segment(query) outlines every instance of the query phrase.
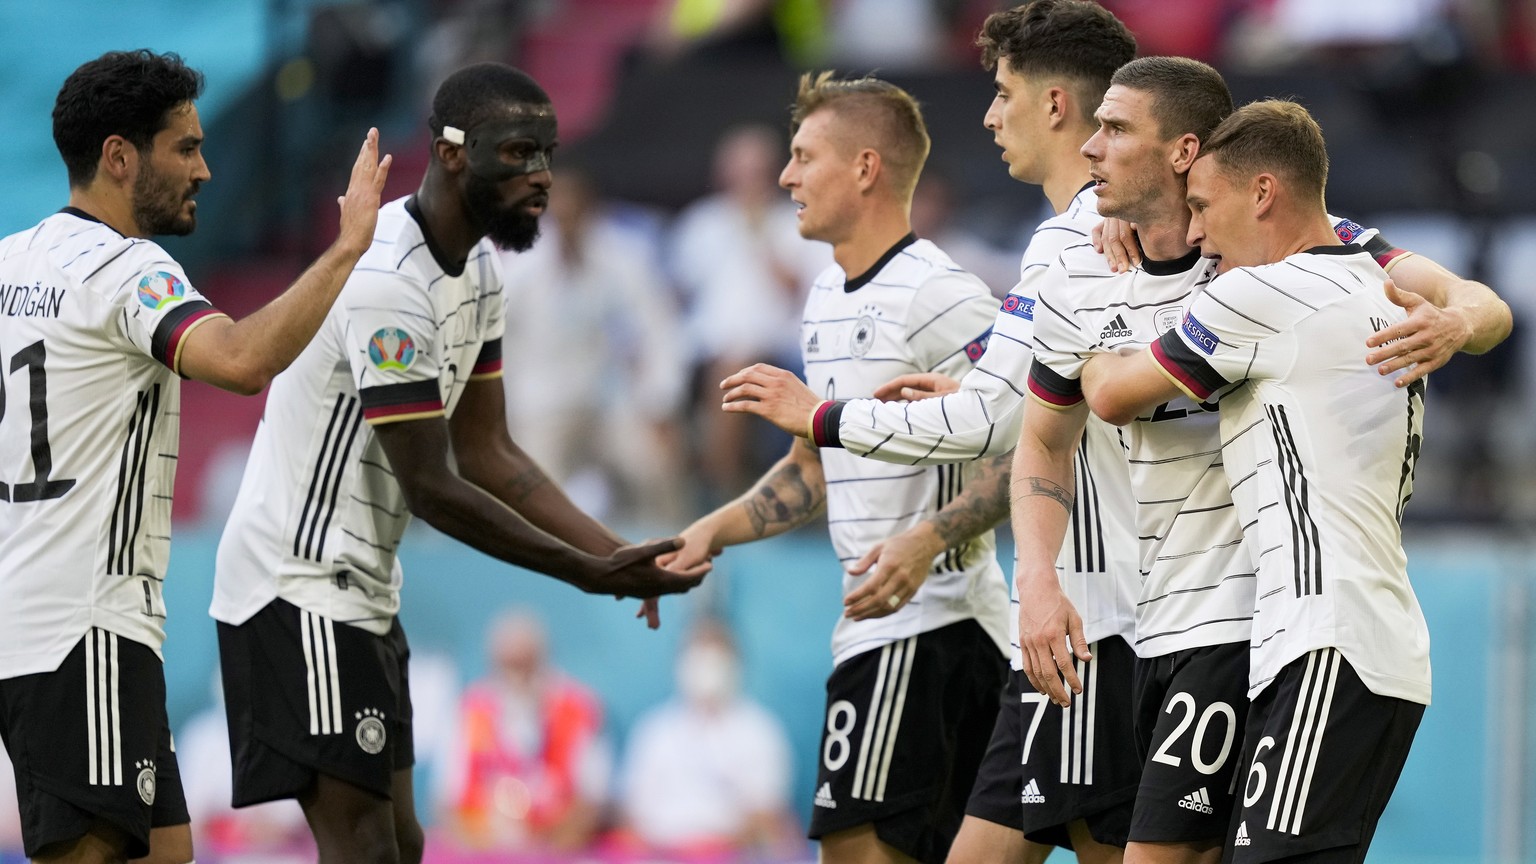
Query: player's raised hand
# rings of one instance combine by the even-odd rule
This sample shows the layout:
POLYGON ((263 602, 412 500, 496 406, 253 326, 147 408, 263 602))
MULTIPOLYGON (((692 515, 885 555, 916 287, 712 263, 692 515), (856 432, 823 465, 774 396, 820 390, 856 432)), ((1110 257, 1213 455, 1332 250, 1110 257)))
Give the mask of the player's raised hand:
POLYGON ((370 128, 352 168, 349 184, 345 194, 337 199, 340 210, 340 234, 337 240, 360 254, 372 243, 381 196, 392 162, 392 155, 386 155, 380 160, 378 156, 378 129, 370 128))
POLYGON ((801 379, 792 372, 766 364, 759 363, 745 368, 724 379, 719 386, 723 391, 722 411, 756 414, 788 433, 802 437, 808 437, 810 416, 821 402, 801 379))
POLYGON ((1115 273, 1126 272, 1140 265, 1143 256, 1135 231, 1134 224, 1115 218, 1106 218, 1092 229, 1092 242, 1095 250, 1105 256, 1115 273))
POLYGON ((859 576, 869 573, 869 578, 844 597, 844 617, 854 620, 863 620, 887 616, 903 608, 923 585, 933 565, 934 558, 944 551, 944 542, 930 524, 924 522, 910 530, 894 536, 877 544, 857 562, 847 568, 850 575, 859 576))
POLYGON ((583 588, 592 593, 605 593, 617 596, 645 599, 661 595, 686 592, 699 584, 711 568, 708 560, 685 567, 664 568, 657 563, 658 557, 676 551, 684 545, 681 538, 675 537, 624 546, 614 551, 606 560, 606 571, 593 584, 583 588))
POLYGON ((1074 657, 1086 661, 1091 659, 1080 616, 1062 590, 1054 571, 1031 578, 1019 573, 1019 606, 1020 644, 1023 657, 1023 669, 1032 685, 1054 703, 1065 707, 1070 705, 1071 695, 1082 692, 1082 685, 1073 662, 1074 657))
POLYGON ((926 373, 910 373, 898 376, 877 387, 873 393, 874 397, 882 401, 896 401, 900 400, 913 401, 945 395, 960 390, 960 385, 958 381, 940 373, 928 372, 926 373))
POLYGON ((1441 367, 1473 337, 1473 325, 1455 309, 1440 309, 1420 295, 1402 290, 1389 277, 1384 286, 1385 294, 1390 301, 1407 311, 1407 319, 1376 332, 1366 341, 1367 347, 1378 349, 1366 355, 1366 363, 1378 367, 1379 374, 1386 376, 1402 370, 1407 370, 1394 381, 1396 387, 1404 387, 1441 367))

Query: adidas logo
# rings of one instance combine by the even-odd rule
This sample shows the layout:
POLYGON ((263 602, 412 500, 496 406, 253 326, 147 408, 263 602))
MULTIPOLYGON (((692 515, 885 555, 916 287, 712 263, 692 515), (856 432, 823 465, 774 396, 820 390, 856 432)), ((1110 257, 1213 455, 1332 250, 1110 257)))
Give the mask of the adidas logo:
POLYGON ((1105 327, 1099 335, 1099 339, 1102 340, 1113 338, 1130 338, 1133 334, 1124 320, 1122 316, 1117 314, 1105 327))
POLYGON ((822 807, 830 809, 836 809, 837 805, 832 796, 829 782, 824 782, 817 791, 814 800, 814 805, 818 807, 822 807))
POLYGON ((819 331, 814 331, 807 342, 805 348, 805 353, 810 354, 819 353, 819 331))
POLYGON ((1201 788, 1196 791, 1185 796, 1177 802, 1179 807, 1208 815, 1213 814, 1215 809, 1211 806, 1206 786, 1201 788))
POLYGON ((1045 803, 1045 796, 1040 792, 1036 779, 1031 779, 1024 788, 1021 799, 1023 804, 1040 804, 1045 803))
POLYGON ((1235 846, 1248 846, 1252 844, 1246 826, 1246 821, 1241 822, 1237 831, 1234 843, 1235 846))

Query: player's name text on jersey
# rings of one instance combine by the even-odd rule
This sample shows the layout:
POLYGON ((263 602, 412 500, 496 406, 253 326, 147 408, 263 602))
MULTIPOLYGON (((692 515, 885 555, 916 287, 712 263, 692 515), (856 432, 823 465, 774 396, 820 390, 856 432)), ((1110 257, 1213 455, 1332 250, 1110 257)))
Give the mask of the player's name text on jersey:
POLYGON ((13 317, 58 317, 66 290, 55 286, 44 286, 39 282, 32 285, 16 285, 0 283, 0 313, 13 317))

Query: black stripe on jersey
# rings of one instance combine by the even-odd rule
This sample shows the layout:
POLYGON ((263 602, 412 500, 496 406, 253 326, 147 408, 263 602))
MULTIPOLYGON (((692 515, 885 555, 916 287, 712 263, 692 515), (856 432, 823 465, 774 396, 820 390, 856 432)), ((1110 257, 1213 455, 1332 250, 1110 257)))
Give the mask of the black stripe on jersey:
MULTIPOLYGON (((1008 377, 997 374, 981 366, 977 366, 975 370, 994 378, 1002 382, 1017 396, 1022 398, 1026 395, 1024 391, 1018 388, 1008 377)), ((978 390, 978 399, 981 398, 978 390)))
MULTIPOLYGON (((1078 322, 1070 315, 1064 313, 1048 303, 1044 297, 1037 297, 1037 305, 1046 309, 1066 323, 1074 330, 1081 332, 1082 328, 1078 322)), ((1038 311, 1035 316, 1038 318, 1038 311)))
POLYGON ((1205 399, 1230 383, 1201 356, 1198 352, 1191 348, 1179 337, 1177 328, 1165 332, 1159 337, 1158 346, 1164 356, 1198 384, 1200 389, 1196 394, 1205 399))
POLYGON ((1416 403, 1418 412, 1422 414, 1426 391, 1425 378, 1420 378, 1411 383, 1408 387, 1406 443, 1400 477, 1397 513, 1397 520, 1401 523, 1407 503, 1411 499, 1414 470, 1421 449, 1422 435, 1416 428, 1416 403))
MULTIPOLYGON (((1281 332, 1276 328, 1244 313, 1224 301, 1214 291, 1209 291, 1205 293, 1211 300, 1234 314, 1248 321, 1273 333, 1281 332)), ((1254 277, 1256 281, 1266 285, 1270 284, 1258 278, 1254 277)))
MULTIPOLYGON (((1334 285, 1347 295, 1352 293, 1349 288, 1324 274, 1300 266, 1289 260, 1282 262, 1315 278, 1326 281, 1334 285)), ((1317 307, 1313 307, 1298 298, 1291 298, 1307 306, 1315 311, 1317 307)), ((1351 273, 1351 277, 1355 279, 1358 285, 1364 287, 1358 276, 1351 273)), ((1288 297, 1292 295, 1287 294, 1288 297)), ((1276 288, 1277 291, 1281 290, 1276 288)))
POLYGON ((369 540, 342 526, 341 531, 348 536, 361 543, 383 552, 392 554, 396 548, 392 546, 385 546, 369 540))
POLYGON ((1067 379, 1036 358, 1030 365, 1029 376, 1031 384, 1047 393, 1060 398, 1062 404, 1079 401, 1082 397, 1081 379, 1067 379))
POLYGON ((134 410, 128 421, 125 439, 120 452, 118 484, 109 525, 107 572, 116 575, 133 573, 135 565, 135 546, 142 519, 144 500, 144 485, 151 440, 159 410, 160 384, 155 384, 148 390, 138 392, 134 410))
POLYGON ((1294 587, 1297 597, 1322 593, 1322 561, 1317 527, 1309 511, 1309 486, 1284 406, 1266 406, 1282 472, 1284 499, 1292 527, 1294 587))
POLYGON ((381 408, 427 402, 440 402, 441 396, 437 379, 424 380, 362 388, 360 392, 361 404, 365 411, 381 408))
POLYGON ((871 477, 852 477, 825 481, 825 486, 854 483, 866 483, 905 479, 923 475, 925 468, 914 471, 894 475, 871 477))
POLYGON ((490 363, 499 363, 503 360, 502 339, 498 336, 497 338, 485 341, 482 346, 472 368, 477 368, 490 363))
POLYGON ((1085 434, 1080 441, 1077 453, 1076 499, 1071 521, 1075 571, 1081 573, 1106 573, 1106 555, 1100 505, 1097 499, 1097 487, 1088 455, 1089 443, 1085 434))
POLYGON ((137 244, 142 241, 136 240, 131 240, 117 253, 109 258, 81 280, 82 284, 87 283, 108 266, 117 260, 129 251, 137 244))
POLYGON ((1202 627, 1218 624, 1240 622, 1253 620, 1251 615, 1207 620, 1183 629, 1160 632, 1137 638, 1135 644, 1139 645, 1154 639, 1170 636, 1180 635, 1191 632, 1202 627))
POLYGON ((361 413, 357 408, 358 398, 338 393, 319 451, 316 455, 310 482, 294 539, 293 555, 318 562, 324 546, 324 539, 332 517, 345 463, 361 421, 361 413))
POLYGON ((908 334, 905 341, 910 342, 920 333, 929 326, 937 321, 955 309, 967 304, 971 301, 971 297, 964 297, 957 300, 949 306, 937 313, 927 321, 908 334))
POLYGON ((151 346, 151 354, 154 359, 170 368, 173 358, 167 356, 168 349, 172 348, 175 338, 183 324, 189 319, 214 308, 211 304, 201 300, 191 300, 183 302, 162 318, 152 337, 151 346))
POLYGON ((1236 579, 1255 578, 1256 574, 1252 572, 1245 572, 1227 575, 1214 584, 1189 588, 1171 590, 1161 595, 1140 601, 1135 605, 1139 608, 1147 606, 1173 596, 1200 593, 1218 589, 1227 582, 1236 579))

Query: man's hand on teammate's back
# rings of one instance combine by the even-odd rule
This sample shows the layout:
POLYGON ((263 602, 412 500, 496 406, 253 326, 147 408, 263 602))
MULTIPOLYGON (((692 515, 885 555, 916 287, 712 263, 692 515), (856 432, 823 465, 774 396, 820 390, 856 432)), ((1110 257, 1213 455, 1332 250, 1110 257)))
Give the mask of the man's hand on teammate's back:
POLYGON ((1441 367, 1468 343, 1474 332, 1470 322, 1456 310, 1439 308, 1421 295, 1403 290, 1389 278, 1384 286, 1387 298, 1408 312, 1407 318, 1372 335, 1367 341, 1367 347, 1378 349, 1366 355, 1366 364, 1376 366, 1382 376, 1405 370, 1394 382, 1397 387, 1404 387, 1441 367))
POLYGON ((884 401, 914 401, 941 396, 960 390, 960 383, 956 380, 940 373, 928 372, 926 373, 910 373, 898 376, 879 386, 873 393, 874 398, 884 401))
POLYGON ((819 399, 798 376, 786 370, 766 364, 759 363, 745 368, 723 380, 719 388, 726 391, 723 397, 722 411, 756 414, 788 433, 801 437, 808 437, 811 414, 823 400, 819 399))
POLYGON ((1133 223, 1114 218, 1106 218, 1092 230, 1092 242, 1095 250, 1106 257, 1114 273, 1128 272, 1141 264, 1143 256, 1133 223))

